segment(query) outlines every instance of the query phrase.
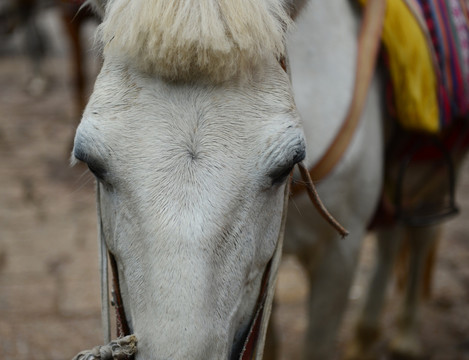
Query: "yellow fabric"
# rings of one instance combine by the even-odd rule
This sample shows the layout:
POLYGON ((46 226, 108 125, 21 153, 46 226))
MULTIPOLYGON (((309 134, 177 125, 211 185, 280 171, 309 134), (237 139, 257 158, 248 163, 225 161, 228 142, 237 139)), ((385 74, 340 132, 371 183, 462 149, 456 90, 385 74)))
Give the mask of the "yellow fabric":
MULTIPOLYGON (((403 0, 388 0, 382 35, 382 40, 388 52, 390 74, 394 90, 394 98, 399 122, 407 129, 435 133, 439 132, 439 116, 437 86, 437 80, 431 52, 428 48, 429 44, 425 35, 414 15, 403 0)), ((358 0, 362 5, 371 0, 358 0)))

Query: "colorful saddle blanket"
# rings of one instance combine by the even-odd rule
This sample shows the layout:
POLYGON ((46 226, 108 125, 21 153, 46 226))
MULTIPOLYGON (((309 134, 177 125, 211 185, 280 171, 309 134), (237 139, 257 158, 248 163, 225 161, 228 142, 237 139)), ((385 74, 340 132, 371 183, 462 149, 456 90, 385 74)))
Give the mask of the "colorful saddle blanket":
MULTIPOLYGON (((387 52, 389 70, 392 82, 394 103, 398 119, 405 129, 434 133, 438 133, 456 118, 467 117, 469 110, 469 0, 388 0, 383 30, 382 39, 387 52)), ((363 3, 368 0, 359 0, 363 3)))

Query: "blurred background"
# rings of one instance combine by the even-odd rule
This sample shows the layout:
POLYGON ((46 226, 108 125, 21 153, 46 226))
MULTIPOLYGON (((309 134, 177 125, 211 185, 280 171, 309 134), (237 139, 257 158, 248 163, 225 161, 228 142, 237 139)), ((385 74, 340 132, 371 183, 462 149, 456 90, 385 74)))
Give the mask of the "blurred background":
POLYGON ((74 132, 79 122, 84 102, 91 90, 100 64, 93 43, 93 35, 98 22, 84 11, 76 15, 79 5, 54 1, 0 0, 0 155, 1 160, 0 171, 0 359, 71 359, 78 351, 101 343, 99 290, 94 193, 94 181, 83 165, 71 168, 69 164, 74 132))
MULTIPOLYGON (((82 164, 70 168, 69 161, 74 132, 100 66, 99 54, 94 48, 93 37, 97 22, 85 9, 77 14, 78 4, 53 1, 0 0, 0 345, 0 360, 54 360, 71 359, 77 352, 101 344, 99 281, 94 189, 94 179, 82 164)), ((427 359, 469 359, 469 164, 466 160, 458 188, 458 203, 461 209, 460 215, 447 223, 439 248, 431 298, 423 306, 421 334, 427 359)), ((279 280, 275 314, 283 360, 299 359, 303 334, 306 325, 305 304, 307 285, 301 268, 293 258, 286 257, 282 266, 279 280)), ((368 279, 374 264, 375 241, 372 234, 365 239, 359 270, 350 295, 350 304, 340 336, 339 352, 343 351, 352 331, 356 315, 366 292, 368 279)), ((401 296, 395 287, 390 286, 381 346, 385 349, 386 342, 394 327, 401 296)))

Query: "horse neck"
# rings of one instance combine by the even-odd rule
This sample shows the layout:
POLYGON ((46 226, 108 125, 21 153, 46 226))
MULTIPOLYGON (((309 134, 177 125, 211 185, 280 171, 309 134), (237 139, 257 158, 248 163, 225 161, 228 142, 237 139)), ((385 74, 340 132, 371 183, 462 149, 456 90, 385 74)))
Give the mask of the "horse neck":
POLYGON ((296 102, 302 118, 307 143, 315 146, 307 146, 307 161, 308 165, 315 163, 330 143, 337 132, 346 114, 351 99, 355 73, 357 36, 360 20, 359 13, 355 10, 350 2, 342 0, 311 0, 303 9, 297 20, 297 29, 288 41, 288 48, 292 72, 292 79, 296 102))

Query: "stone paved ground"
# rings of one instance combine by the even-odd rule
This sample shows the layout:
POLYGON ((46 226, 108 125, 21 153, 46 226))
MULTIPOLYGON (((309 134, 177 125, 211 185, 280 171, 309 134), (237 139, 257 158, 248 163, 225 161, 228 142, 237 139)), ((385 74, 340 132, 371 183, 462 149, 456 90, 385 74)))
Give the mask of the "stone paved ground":
MULTIPOLYGON (((70 145, 77 119, 71 92, 66 55, 49 58, 45 68, 50 80, 47 92, 37 98, 28 94, 24 88, 29 75, 29 67, 25 58, 18 56, 0 58, 0 313, 0 360, 58 360, 69 359, 80 350, 99 344, 101 340, 94 192, 93 180, 84 167, 69 168, 70 145)), ((459 191, 462 214, 449 223, 441 246, 435 279, 435 295, 424 310, 422 337, 430 359, 454 360, 469 359, 469 217, 469 165, 466 163, 459 191)), ((278 299, 278 320, 280 326, 284 360, 298 359, 302 333, 306 323, 304 312, 306 288, 301 270, 293 259, 287 258, 281 270, 278 299)), ((365 282, 373 262, 373 238, 368 238, 365 243, 359 275, 352 291, 351 307, 342 332, 341 343, 348 337, 351 321, 362 298, 365 282)), ((385 323, 388 330, 392 328, 397 300, 394 296, 387 313, 385 323)))
POLYGON ((92 343, 100 334, 98 293, 99 289, 95 233, 96 228, 92 179, 82 167, 71 169, 69 165, 70 146, 76 121, 64 59, 53 59, 47 66, 51 79, 50 88, 45 95, 37 98, 32 97, 24 90, 29 67, 25 59, 18 57, 11 59, 2 59, 0 67, 0 156, 2 162, 0 172, 0 359, 65 359, 81 348, 83 343, 92 343))

